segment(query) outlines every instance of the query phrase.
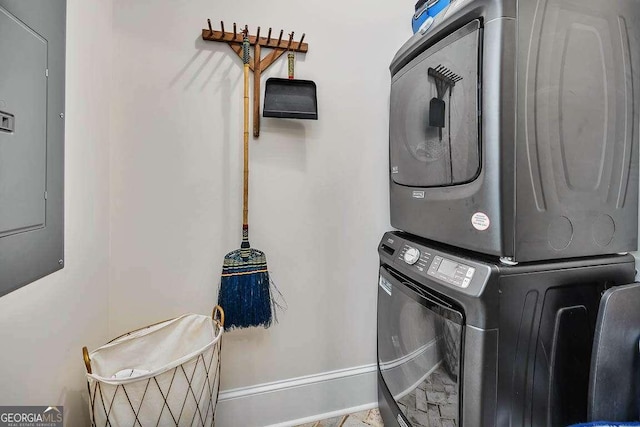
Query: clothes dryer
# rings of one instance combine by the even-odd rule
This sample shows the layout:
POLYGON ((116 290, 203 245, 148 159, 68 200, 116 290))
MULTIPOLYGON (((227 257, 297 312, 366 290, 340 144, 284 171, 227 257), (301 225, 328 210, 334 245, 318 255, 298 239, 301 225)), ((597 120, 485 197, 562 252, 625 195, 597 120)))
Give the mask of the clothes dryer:
POLYGON ((453 0, 426 31, 417 32, 399 51, 391 64, 390 125, 390 191, 391 223, 393 227, 422 237, 517 262, 587 256, 631 251, 637 248, 638 150, 640 115, 640 3, 633 0, 453 0))

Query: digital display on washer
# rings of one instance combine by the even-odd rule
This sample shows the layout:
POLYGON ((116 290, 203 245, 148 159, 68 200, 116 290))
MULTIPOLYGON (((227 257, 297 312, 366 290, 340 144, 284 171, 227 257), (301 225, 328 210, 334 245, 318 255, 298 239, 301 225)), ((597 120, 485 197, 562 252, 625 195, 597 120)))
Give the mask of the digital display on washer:
POLYGON ((443 259, 441 262, 439 267, 437 271, 449 277, 454 277, 456 272, 459 265, 458 263, 452 261, 447 259, 443 259))
POLYGON ((475 268, 437 255, 434 258, 427 272, 427 274, 450 284, 463 288, 467 288, 470 284, 474 276, 476 270, 475 268))

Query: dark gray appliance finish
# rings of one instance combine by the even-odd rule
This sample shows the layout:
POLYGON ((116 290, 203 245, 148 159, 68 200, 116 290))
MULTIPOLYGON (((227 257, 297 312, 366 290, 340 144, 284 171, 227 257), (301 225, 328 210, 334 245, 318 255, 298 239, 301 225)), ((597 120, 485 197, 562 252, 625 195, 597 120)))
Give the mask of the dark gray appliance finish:
POLYGON ((512 266, 505 266, 488 256, 464 251, 399 232, 385 233, 379 246, 380 270, 378 293, 378 379, 379 405, 386 426, 427 426, 426 421, 438 417, 442 425, 469 426, 564 426, 587 419, 590 358, 599 303, 604 290, 634 281, 635 265, 632 255, 612 255, 512 266))
POLYGON ((640 350, 639 346, 640 336, 640 282, 629 285, 617 287, 609 290, 604 294, 601 301, 596 325, 589 385, 589 421, 607 420, 612 421, 627 421, 640 419, 640 350))
POLYGON ((609 254, 637 249, 638 178, 638 150, 640 111, 640 3, 632 0, 605 1, 601 0, 457 0, 438 16, 426 34, 416 33, 399 51, 391 64, 390 133, 390 201, 392 226, 412 234, 459 247, 520 262, 609 254), (441 66, 460 79, 442 97, 437 96, 436 81, 428 71, 441 66))
POLYGON ((65 67, 66 0, 0 0, 0 112, 0 296, 62 268, 64 261, 64 239, 63 226, 65 67))

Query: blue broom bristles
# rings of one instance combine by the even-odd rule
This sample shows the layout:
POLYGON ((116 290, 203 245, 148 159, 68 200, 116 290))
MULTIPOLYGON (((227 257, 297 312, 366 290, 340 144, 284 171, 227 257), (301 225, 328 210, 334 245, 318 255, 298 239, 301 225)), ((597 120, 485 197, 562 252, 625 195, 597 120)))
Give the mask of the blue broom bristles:
POLYGON ((242 328, 257 326, 269 327, 273 319, 269 288, 270 284, 268 272, 261 272, 248 274, 227 276, 222 278, 218 300, 218 304, 223 307, 225 314, 225 329, 242 328))
POLYGON ((240 249, 229 253, 225 258, 223 266, 222 278, 218 298, 218 303, 225 311, 225 329, 242 328, 258 326, 270 327, 274 319, 270 289, 271 284, 264 253, 255 249, 240 249))

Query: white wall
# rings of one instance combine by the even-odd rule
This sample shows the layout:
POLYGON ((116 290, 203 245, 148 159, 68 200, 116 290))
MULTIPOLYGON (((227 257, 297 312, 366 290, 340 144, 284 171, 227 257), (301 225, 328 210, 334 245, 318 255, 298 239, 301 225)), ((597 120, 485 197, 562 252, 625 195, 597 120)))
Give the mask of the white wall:
MULTIPOLYGON (((224 18, 228 31, 234 21, 255 28, 296 31, 296 40, 305 31, 310 53, 298 56, 297 77, 315 80, 318 86, 319 121, 263 120, 261 138, 251 141, 250 239, 253 246, 265 251, 273 278, 290 306, 271 329, 236 330, 224 337, 223 389, 231 389, 375 363, 375 318, 377 270, 377 242, 389 226, 387 158, 389 63, 398 47, 410 36, 409 22, 414 1, 388 2, 318 0, 257 2, 246 0, 215 2, 200 0, 115 0, 111 137, 111 298, 109 332, 113 336, 135 327, 186 312, 209 313, 215 301, 222 261, 227 252, 239 247, 241 235, 242 68, 238 57, 224 44, 203 42, 199 35, 208 17, 217 25, 224 18)), ((262 77, 286 75, 284 57, 262 77)), ((363 395, 376 397, 372 386, 363 395)))
POLYGON ((66 426, 87 426, 88 408, 81 396, 86 390, 81 352, 82 345, 93 347, 104 342, 107 336, 108 298, 109 201, 109 99, 111 56, 111 0, 68 0, 67 23, 65 189, 65 269, 0 298, 0 405, 65 405, 66 426))

